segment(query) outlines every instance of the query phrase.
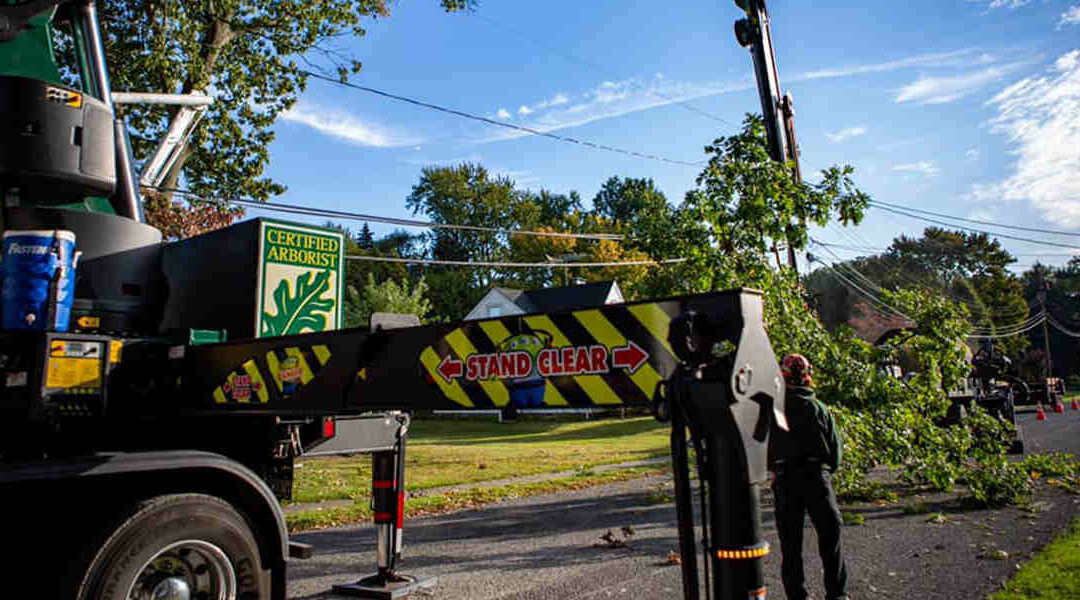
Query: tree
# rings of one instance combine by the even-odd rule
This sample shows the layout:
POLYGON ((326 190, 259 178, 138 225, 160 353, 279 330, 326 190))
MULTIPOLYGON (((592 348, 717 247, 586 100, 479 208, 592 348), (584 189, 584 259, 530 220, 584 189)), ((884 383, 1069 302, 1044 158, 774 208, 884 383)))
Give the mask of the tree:
POLYGON ((399 280, 388 279, 378 284, 370 273, 361 292, 351 285, 347 288, 346 309, 346 327, 369 327, 371 315, 376 312, 386 312, 418 315, 424 322, 432 309, 432 304, 426 296, 428 287, 423 277, 411 286, 407 280, 399 280))
MULTIPOLYGON (((1069 334, 1080 330, 1080 257, 1072 257, 1064 267, 1055 268, 1038 262, 1022 275, 1024 294, 1035 312, 1045 309, 1054 320, 1046 329, 1049 338, 1054 376, 1074 377, 1080 370, 1080 341, 1069 334), (1040 298, 1045 298, 1045 303, 1040 303, 1040 298), (1063 332, 1060 327, 1071 333, 1063 332)), ((1034 362, 1039 363, 1045 360, 1044 352, 1045 344, 1043 327, 1038 327, 1026 333, 1026 338, 1030 343, 1030 356, 1024 356, 1026 372, 1041 372, 1044 368, 1042 364, 1030 364, 1034 362)))
POLYGON ((655 186, 651 179, 637 178, 622 178, 614 176, 606 180, 593 200, 594 213, 614 223, 625 230, 633 230, 639 222, 652 216, 666 213, 668 209, 667 199, 655 186))
POLYGON ((374 248, 374 237, 366 221, 357 235, 356 240, 358 247, 364 250, 370 250, 374 248))
POLYGON ((775 253, 777 243, 785 243, 799 250, 805 249, 808 241, 808 223, 823 226, 834 218, 843 225, 860 223, 870 197, 856 188, 851 178, 852 166, 832 167, 821 172, 822 182, 814 184, 797 181, 790 164, 777 163, 770 158, 761 116, 747 114, 740 134, 719 138, 704 149, 710 157, 708 165, 696 180, 698 187, 687 194, 685 203, 700 221, 708 223, 709 240, 723 253, 753 252, 763 256, 770 250, 775 253))
POLYGON ((1002 248, 999 241, 984 233, 953 231, 935 227, 925 228, 922 238, 911 238, 902 235, 894 240, 886 255, 895 259, 899 266, 909 275, 936 278, 942 288, 952 288, 959 280, 982 276, 989 276, 1002 271, 1010 264, 1017 261, 1007 251, 1002 248))
MULTIPOLYGON (((540 209, 530 196, 515 189, 514 182, 507 177, 494 177, 480 164, 464 163, 456 167, 431 167, 423 169, 420 180, 406 199, 406 206, 416 214, 422 214, 435 223, 505 230, 521 229, 523 224, 537 223, 540 209)), ((431 268, 429 278, 436 304, 436 312, 451 319, 462 318, 485 292, 487 288, 504 280, 503 272, 493 267, 477 267, 465 269, 455 267, 431 268)), ((440 260, 497 262, 506 261, 510 255, 509 233, 473 229, 438 228, 425 235, 431 257, 440 260)))
MULTIPOLYGON (((278 116, 293 106, 308 83, 304 69, 335 72, 341 80, 360 72, 361 62, 338 51, 333 42, 344 35, 364 36, 363 20, 388 16, 389 0, 213 0, 172 1, 105 0, 98 4, 113 89, 165 93, 210 92, 215 101, 161 186, 170 191, 181 181, 199 196, 207 198, 244 198, 264 201, 285 191, 285 187, 264 175, 274 134, 272 127, 278 116)), ((132 135, 136 157, 145 158, 167 130, 178 108, 136 105, 123 108, 132 135)), ((439 0, 446 12, 467 8, 471 0, 439 0)), ((172 206, 172 192, 152 193, 165 210, 172 206)), ((212 206, 226 222, 234 216, 228 206, 212 206)))
MULTIPOLYGON (((411 281, 417 278, 403 263, 366 260, 362 257, 389 258, 413 258, 418 254, 412 249, 417 237, 400 230, 389 233, 385 236, 371 241, 371 248, 364 249, 358 240, 346 236, 346 243, 345 285, 354 287, 358 293, 363 290, 368 277, 373 277, 377 284, 388 280, 411 281)), ((358 237, 362 238, 363 230, 358 237)))
POLYGON ((160 230, 166 241, 174 241, 183 239, 227 226, 245 214, 244 208, 237 206, 226 206, 216 203, 193 200, 186 203, 170 199, 165 195, 151 191, 144 194, 144 213, 146 221, 160 230))

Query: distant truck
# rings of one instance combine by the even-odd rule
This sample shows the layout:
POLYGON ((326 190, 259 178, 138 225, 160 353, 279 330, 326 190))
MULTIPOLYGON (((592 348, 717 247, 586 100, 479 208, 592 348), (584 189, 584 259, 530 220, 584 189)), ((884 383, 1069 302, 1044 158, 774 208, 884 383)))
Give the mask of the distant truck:
POLYGON ((1046 369, 1046 361, 1044 352, 1040 349, 1032 348, 1027 353, 1019 364, 1017 369, 1019 376, 1027 386, 1029 393, 1025 396, 1016 400, 1016 404, 1038 404, 1053 405, 1061 401, 1065 393, 1065 387, 1063 378, 1049 376, 1046 369))

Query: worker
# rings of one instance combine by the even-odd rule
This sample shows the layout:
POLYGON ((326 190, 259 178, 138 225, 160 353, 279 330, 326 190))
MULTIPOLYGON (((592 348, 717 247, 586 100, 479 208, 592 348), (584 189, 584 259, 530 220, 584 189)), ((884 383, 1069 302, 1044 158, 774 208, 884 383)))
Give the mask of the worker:
POLYGON ((781 367, 786 386, 786 415, 789 427, 787 432, 775 426, 769 439, 768 458, 774 501, 775 519, 782 552, 782 579, 788 600, 804 600, 808 599, 802 558, 804 523, 804 514, 808 514, 817 533, 819 550, 824 570, 824 582, 827 600, 849 600, 847 593, 848 574, 843 556, 841 534, 842 522, 830 476, 841 464, 842 446, 836 425, 827 408, 816 399, 813 387, 811 364, 803 355, 791 354, 782 359, 781 367))

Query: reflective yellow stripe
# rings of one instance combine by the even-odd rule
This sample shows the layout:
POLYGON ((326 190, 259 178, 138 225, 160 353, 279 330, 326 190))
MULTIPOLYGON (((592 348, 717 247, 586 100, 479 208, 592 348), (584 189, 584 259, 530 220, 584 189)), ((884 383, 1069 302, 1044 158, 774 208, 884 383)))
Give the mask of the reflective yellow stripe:
POLYGON ((251 379, 252 389, 256 394, 260 403, 264 404, 268 402, 268 392, 264 381, 253 359, 249 360, 244 363, 242 367, 251 379))
MULTIPOLYGON (((575 317, 599 343, 608 347, 610 353, 614 348, 627 346, 627 338, 608 321, 598 309, 592 309, 573 313, 575 317)), ((636 372, 630 375, 631 380, 640 388, 647 398, 651 399, 658 383, 662 379, 652 366, 646 361, 636 372)))
POLYGON ((366 380, 367 379, 366 368, 361 368, 357 373, 357 377, 362 380, 366 380))
POLYGON ((279 391, 283 391, 283 385, 280 379, 280 364, 275 352, 272 350, 266 353, 266 359, 271 375, 274 380, 279 391))
POLYGON ((421 361, 430 376, 439 387, 445 396, 451 400, 465 407, 474 407, 473 403, 455 379, 448 384, 436 370, 442 360, 431 347, 426 347, 421 355, 421 361))
POLYGON ((550 406, 569 406, 569 404, 562 395, 554 384, 550 380, 546 380, 546 384, 544 398, 544 404, 550 406))
POLYGON ((314 345, 312 349, 317 359, 321 365, 325 365, 332 355, 326 345, 314 345))
POLYGON ((296 359, 301 370, 301 380, 302 384, 306 384, 313 378, 313 374, 302 352, 296 347, 291 347, 286 349, 287 355, 296 359))
POLYGON ((480 327, 491 340, 497 349, 503 341, 511 336, 510 332, 501 321, 483 321, 479 323, 480 327))
MULTIPOLYGON (((594 404, 600 405, 621 404, 622 401, 599 375, 573 376, 574 381, 578 384, 594 404)), ((552 320, 545 316, 531 316, 525 318, 526 323, 532 328, 546 331, 553 336, 552 342, 556 347, 573 345, 557 328, 552 320)))
MULTIPOLYGON (((496 320, 494 321, 484 321, 479 323, 480 327, 497 348, 501 343, 512 335, 510 331, 505 327, 501 321, 496 320)), ((569 406, 569 404, 555 386, 550 381, 546 381, 544 397, 544 404, 548 406, 569 406)))
POLYGON ((656 339, 661 345, 671 356, 675 356, 673 351, 668 342, 668 337, 671 318, 655 303, 635 305, 627 307, 629 311, 656 339))
POLYGON ((213 391, 213 397, 216 403, 221 404, 226 403, 227 400, 221 387, 220 386, 213 391))
MULTIPOLYGON (((470 355, 478 353, 478 351, 463 333, 461 329, 456 329, 444 338, 458 356, 465 360, 470 355)), ((494 405, 501 407, 506 405, 509 401, 509 396, 508 391, 504 383, 499 380, 489 380, 485 381, 478 381, 481 387, 489 397, 494 405)))

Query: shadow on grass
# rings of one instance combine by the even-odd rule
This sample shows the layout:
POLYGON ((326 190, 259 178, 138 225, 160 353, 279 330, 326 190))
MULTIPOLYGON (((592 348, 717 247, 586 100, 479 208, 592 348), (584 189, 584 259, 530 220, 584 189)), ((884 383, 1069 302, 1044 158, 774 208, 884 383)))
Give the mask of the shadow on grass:
POLYGON ((669 427, 650 418, 615 420, 571 424, 554 422, 522 422, 511 424, 495 424, 466 421, 462 422, 448 421, 417 421, 412 428, 410 443, 418 445, 469 445, 491 442, 503 444, 532 443, 540 442, 551 443, 570 441, 601 440, 616 437, 635 435, 669 429, 669 427))

